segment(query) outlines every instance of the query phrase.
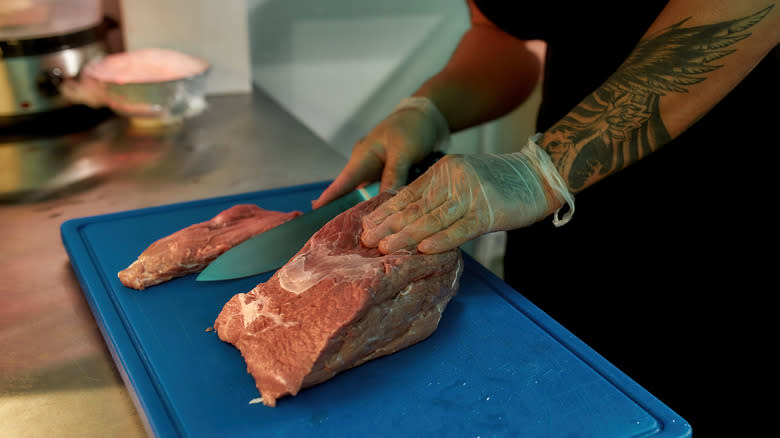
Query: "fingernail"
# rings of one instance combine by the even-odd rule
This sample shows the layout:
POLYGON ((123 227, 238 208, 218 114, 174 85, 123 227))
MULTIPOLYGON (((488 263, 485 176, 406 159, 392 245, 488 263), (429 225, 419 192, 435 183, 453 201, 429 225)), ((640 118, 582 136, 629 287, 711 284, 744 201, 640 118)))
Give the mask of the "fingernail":
POLYGON ((401 232, 384 237, 379 241, 378 246, 382 253, 387 254, 403 249, 412 250, 417 246, 417 242, 409 236, 401 232))
POLYGON ((437 249, 437 245, 432 241, 428 239, 426 239, 419 243, 417 247, 418 251, 422 253, 428 254, 432 254, 438 252, 437 249))
POLYGON ((388 241, 391 239, 382 239, 378 244, 377 246, 381 253, 385 254, 389 254, 393 252, 399 248, 395 248, 392 244, 392 242, 388 241))
POLYGON ((370 248, 377 247, 377 243, 378 243, 375 239, 372 232, 367 231, 363 231, 361 234, 360 239, 361 243, 366 247, 370 248))

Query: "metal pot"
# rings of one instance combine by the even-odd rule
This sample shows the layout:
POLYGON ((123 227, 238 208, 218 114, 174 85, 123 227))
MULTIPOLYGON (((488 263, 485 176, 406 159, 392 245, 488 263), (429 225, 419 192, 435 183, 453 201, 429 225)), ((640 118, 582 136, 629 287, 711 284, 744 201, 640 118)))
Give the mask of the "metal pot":
POLYGON ((73 104, 61 95, 59 88, 63 81, 77 76, 88 60, 104 55, 106 51, 104 40, 106 26, 102 20, 99 0, 17 0, 9 2, 3 0, 0 10, 0 126, 11 124, 15 121, 46 112, 67 107, 73 104))

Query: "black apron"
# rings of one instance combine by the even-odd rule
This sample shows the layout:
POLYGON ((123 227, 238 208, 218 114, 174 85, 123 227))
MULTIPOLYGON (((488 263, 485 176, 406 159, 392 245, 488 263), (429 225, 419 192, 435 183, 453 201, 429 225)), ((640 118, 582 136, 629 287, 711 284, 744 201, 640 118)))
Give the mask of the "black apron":
MULTIPOLYGON (((570 224, 555 229, 550 220, 509 232, 504 265, 505 281, 689 421, 702 437, 723 418, 715 412, 739 401, 728 394, 747 388, 745 379, 755 376, 754 366, 771 363, 771 289, 776 289, 774 274, 777 257, 776 227, 771 217, 780 133, 774 125, 780 123, 780 53, 777 46, 753 72, 697 124, 656 152, 576 195, 576 212, 570 224), (749 374, 736 376, 737 369, 749 374)), ((476 0, 478 8, 499 27, 522 39, 545 39, 548 44, 538 130, 542 133, 606 80, 626 58, 664 6, 664 1, 531 2, 476 0)))

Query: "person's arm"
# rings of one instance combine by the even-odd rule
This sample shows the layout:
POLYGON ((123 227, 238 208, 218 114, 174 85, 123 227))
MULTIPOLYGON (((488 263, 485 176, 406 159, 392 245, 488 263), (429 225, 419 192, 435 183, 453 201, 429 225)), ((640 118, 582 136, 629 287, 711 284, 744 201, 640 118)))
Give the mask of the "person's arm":
MULTIPOLYGON (((649 154, 675 138, 705 114, 744 78, 751 70, 780 40, 780 7, 767 0, 671 0, 626 60, 608 80, 544 133, 540 144, 550 155, 557 169, 572 192, 578 192, 649 154)), ((743 129, 765 129, 746 125, 743 129)))
MULTIPOLYGON (((526 99, 538 82, 540 69, 540 56, 533 46, 536 43, 519 40, 495 27, 470 2, 471 26, 464 34, 451 57, 441 71, 426 81, 412 96, 429 98, 446 121, 448 131, 455 132, 492 119, 509 112, 526 99)), ((428 115, 412 108, 394 111, 354 146, 349 161, 331 185, 324 190, 319 199, 313 202, 313 207, 317 208, 347 193, 361 184, 381 179, 381 190, 396 189, 405 184, 408 170, 412 164, 418 162, 431 152, 441 136, 438 128, 428 115)))
MULTIPOLYGON (((569 192, 580 191, 646 156, 675 138, 708 111, 744 78, 751 70, 780 40, 780 10, 769 0, 671 0, 626 60, 602 85, 543 134, 539 144, 548 154, 540 154, 533 141, 519 153, 448 157, 438 162, 431 169, 363 219, 362 242, 368 246, 377 246, 384 253, 415 246, 422 252, 442 252, 484 233, 523 227, 550 215, 566 202, 573 206, 569 192), (561 179, 567 187, 561 190, 561 179)), ((746 126, 742 129, 770 129, 766 127, 746 126)), ((453 117, 444 105, 446 117, 453 117)))
POLYGON ((492 120, 508 113, 526 100, 539 81, 542 61, 538 42, 518 39, 500 29, 490 22, 472 2, 467 0, 472 24, 462 38, 453 54, 443 69, 424 83, 413 95, 430 98, 447 120, 451 133, 492 120))

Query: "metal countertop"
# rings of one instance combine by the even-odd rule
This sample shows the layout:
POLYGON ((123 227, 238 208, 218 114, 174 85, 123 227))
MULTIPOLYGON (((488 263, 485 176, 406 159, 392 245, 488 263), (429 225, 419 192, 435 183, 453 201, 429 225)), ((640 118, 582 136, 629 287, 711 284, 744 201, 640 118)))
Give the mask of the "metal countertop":
MULTIPOLYGON (((0 436, 90 436, 140 437, 147 433, 112 360, 69 263, 58 232, 61 222, 73 218, 332 179, 347 161, 258 89, 253 94, 210 96, 208 110, 175 129, 153 132, 138 129, 122 118, 109 118, 57 153, 55 171, 36 179, 46 184, 0 204, 0 334, 0 436)), ((40 172, 40 167, 19 165, 47 153, 49 145, 0 144, 0 173, 19 172, 40 172)), ((15 175, 22 180, 30 175, 15 175)))

